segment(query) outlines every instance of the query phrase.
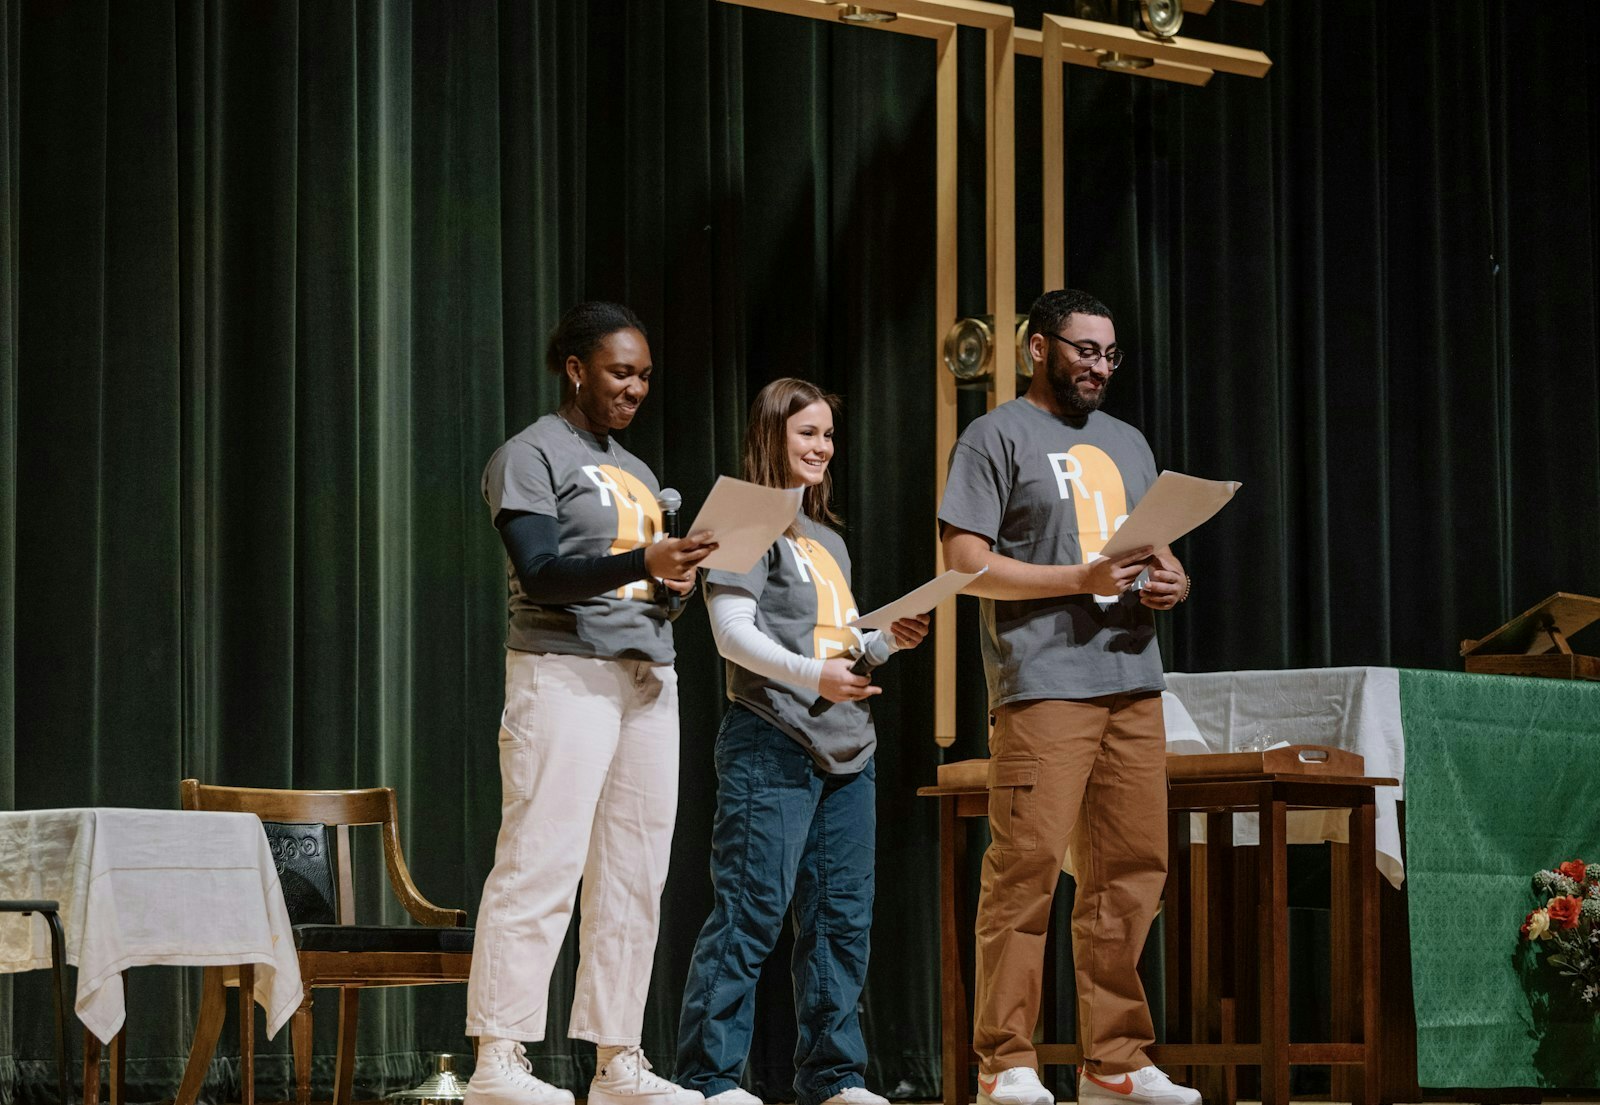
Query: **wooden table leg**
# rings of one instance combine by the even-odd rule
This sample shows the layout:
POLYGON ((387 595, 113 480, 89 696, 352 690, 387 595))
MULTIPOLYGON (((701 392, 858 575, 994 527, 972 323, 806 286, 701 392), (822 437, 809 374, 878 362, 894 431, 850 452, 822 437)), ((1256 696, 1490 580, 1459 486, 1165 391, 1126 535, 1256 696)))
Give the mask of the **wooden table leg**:
MULTIPOLYGON (((1203 873, 1191 876, 1194 890, 1191 987, 1193 1042, 1219 1043, 1223 1040, 1222 1001, 1235 997, 1231 926, 1221 920, 1233 915, 1234 881, 1233 814, 1212 812, 1206 814, 1206 844, 1198 851, 1203 857, 1203 873)), ((1203 1066, 1196 1069, 1194 1085, 1211 1105, 1234 1105, 1237 1089, 1236 1070, 1231 1067, 1203 1066)))
MULTIPOLYGON (((1360 918, 1352 882, 1351 844, 1331 842, 1330 847, 1330 1039, 1336 1041, 1355 1041, 1359 1039, 1359 1018, 1360 918)), ((1334 1101, 1352 1102, 1356 1100, 1356 1073, 1353 1067, 1337 1065, 1331 1068, 1331 1096, 1334 1101)), ((1355 832, 1354 816, 1348 832, 1355 832)))
MULTIPOLYGON (((1168 874, 1163 893, 1164 979, 1164 1019, 1167 1042, 1185 1041, 1185 1015, 1191 1007, 1190 981, 1188 975, 1191 952, 1189 922, 1185 906, 1190 896, 1191 865, 1189 853, 1188 810, 1169 811, 1168 820, 1168 874)), ((1186 1081, 1190 1076, 1186 1069, 1182 1075, 1186 1081)))
POLYGON ((967 1021, 967 996, 962 971, 962 937, 975 941, 970 925, 963 926, 963 872, 965 852, 964 828, 957 818, 957 798, 943 795, 939 800, 940 869, 940 932, 942 1059, 943 1102, 947 1105, 969 1105, 968 1086, 971 1049, 970 1031, 967 1021))
POLYGON ((126 1036, 127 1028, 126 1019, 109 1046, 108 1064, 109 1070, 109 1097, 110 1105, 124 1105, 127 1099, 126 1088, 126 1036))
POLYGON ((240 1105, 255 1105, 254 1082, 255 1039, 254 964, 245 963, 238 966, 238 1000, 240 1055, 240 1105))
POLYGON ((1261 1105, 1289 1105, 1288 1025, 1288 922, 1287 899, 1286 802, 1272 798, 1270 787, 1264 787, 1259 810, 1259 846, 1257 852, 1259 897, 1257 911, 1260 960, 1261 1088, 1261 1105))
POLYGON ((1381 920, 1375 844, 1375 803, 1369 802, 1351 812, 1350 882, 1359 904, 1356 913, 1360 935, 1359 968, 1359 993, 1360 1029, 1364 1052, 1359 1096, 1354 1098, 1355 1105, 1380 1105, 1382 1080, 1381 981, 1381 920))
POLYGON ((216 1048, 226 1011, 226 998, 222 967, 211 966, 204 968, 201 1003, 186 1068, 173 1105, 194 1105, 204 1081, 208 1066, 216 1048))
POLYGON ((83 1105, 99 1105, 101 1084, 100 1079, 100 1061, 102 1053, 102 1042, 86 1028, 83 1034, 83 1105))

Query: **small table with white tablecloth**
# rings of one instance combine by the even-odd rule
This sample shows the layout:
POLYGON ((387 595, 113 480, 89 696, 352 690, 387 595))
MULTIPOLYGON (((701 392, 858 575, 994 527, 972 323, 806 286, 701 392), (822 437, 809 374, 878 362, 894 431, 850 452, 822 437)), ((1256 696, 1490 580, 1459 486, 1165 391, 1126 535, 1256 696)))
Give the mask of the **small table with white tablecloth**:
MULTIPOLYGON (((1323 744, 1361 753, 1367 774, 1395 777, 1402 785, 1378 790, 1376 811, 1377 866, 1399 893, 1382 894, 1386 1100, 1418 1100, 1425 1089, 1520 1087, 1594 1088, 1600 1085, 1600 1023, 1573 998, 1553 999, 1538 989, 1551 980, 1523 963, 1518 925, 1532 902, 1531 873, 1575 856, 1590 857, 1600 837, 1600 807, 1594 800, 1592 764, 1600 744, 1600 683, 1440 671, 1367 667, 1168 675, 1168 749, 1225 752, 1253 744, 1323 744)), ((1345 841, 1342 824, 1290 814, 1290 842, 1345 841)), ((1235 819, 1235 843, 1254 843, 1253 827, 1235 819)))
MULTIPOLYGON (((1393 668, 1347 667, 1318 669, 1242 671, 1200 674, 1168 673, 1164 703, 1169 751, 1223 753, 1282 744, 1311 744, 1341 748, 1363 755, 1365 775, 1396 778, 1401 785, 1376 788, 1376 866, 1394 888, 1405 883, 1398 804, 1402 800, 1405 775, 1405 747, 1401 716, 1399 671, 1393 668)), ((1345 811, 1291 811, 1288 821, 1288 842, 1295 844, 1348 841, 1345 811)), ((1255 845, 1257 838, 1254 813, 1235 815, 1234 844, 1255 845)), ((1204 839, 1197 823, 1195 841, 1204 839)))
MULTIPOLYGON (((112 1043, 126 1021, 122 972, 129 967, 160 964, 193 966, 254 964, 254 998, 265 1010, 269 1037, 291 1018, 303 995, 292 930, 269 847, 259 819, 250 814, 114 808, 81 808, 0 812, 0 897, 57 899, 66 936, 66 960, 78 968, 74 1011, 97 1039, 112 1043)), ((28 918, 0 916, 0 974, 49 967, 51 955, 41 926, 30 925, 28 918)))

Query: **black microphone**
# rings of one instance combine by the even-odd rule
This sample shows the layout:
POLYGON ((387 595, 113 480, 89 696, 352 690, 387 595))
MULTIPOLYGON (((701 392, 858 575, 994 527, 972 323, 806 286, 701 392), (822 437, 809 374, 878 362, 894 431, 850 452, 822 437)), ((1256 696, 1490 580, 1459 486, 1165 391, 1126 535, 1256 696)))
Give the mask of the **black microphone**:
MULTIPOLYGON (((888 633, 880 632, 877 636, 870 638, 867 642, 863 652, 849 670, 853 675, 864 676, 887 660, 896 651, 888 633)), ((814 718, 820 716, 835 703, 823 696, 819 696, 809 708, 809 715, 814 718)))
MULTIPOLYGON (((681 526, 679 514, 682 504, 682 496, 676 489, 668 487, 662 490, 657 497, 658 504, 662 512, 664 529, 668 538, 675 539, 681 537, 681 526)), ((666 609, 670 612, 676 612, 682 609, 684 602, 684 596, 664 586, 666 609)))

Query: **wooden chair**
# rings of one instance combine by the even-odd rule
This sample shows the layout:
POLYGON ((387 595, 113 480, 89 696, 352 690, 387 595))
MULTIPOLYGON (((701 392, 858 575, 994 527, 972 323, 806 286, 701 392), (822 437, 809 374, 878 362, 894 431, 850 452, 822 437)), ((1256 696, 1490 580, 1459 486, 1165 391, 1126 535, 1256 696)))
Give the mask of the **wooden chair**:
MULTIPOLYGON (((312 1038, 312 993, 315 988, 338 988, 340 998, 333 1105, 351 1105, 361 988, 466 982, 469 974, 473 934, 464 911, 438 907, 422 896, 411 878, 400 845, 395 794, 391 787, 324 792, 209 786, 189 778, 180 784, 184 810, 247 812, 262 818, 279 867, 294 933, 305 998, 291 1020, 297 1105, 309 1105, 312 1038), (356 924, 348 828, 362 825, 379 825, 390 886, 397 899, 419 925, 365 926, 356 924), (329 898, 322 902, 317 883, 325 886, 329 898)), ((239 986, 241 1105, 254 1105, 253 1065, 254 1051, 253 966, 205 968, 201 1009, 185 1074, 174 1105, 193 1105, 217 1042, 226 1010, 225 986, 239 986)))

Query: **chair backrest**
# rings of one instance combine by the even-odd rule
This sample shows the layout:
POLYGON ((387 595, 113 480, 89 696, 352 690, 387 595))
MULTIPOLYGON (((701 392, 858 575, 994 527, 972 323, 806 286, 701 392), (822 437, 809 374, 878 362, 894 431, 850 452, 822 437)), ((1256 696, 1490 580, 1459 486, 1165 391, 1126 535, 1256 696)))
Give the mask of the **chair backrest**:
MULTIPOLYGON (((392 787, 314 791, 216 786, 188 778, 180 783, 181 803, 184 810, 252 813, 266 823, 280 824, 279 842, 273 843, 274 830, 267 831, 282 878, 287 865, 279 860, 279 850, 294 844, 304 853, 308 839, 316 852, 315 829, 318 824, 332 828, 332 860, 337 924, 355 924, 355 908, 348 829, 352 826, 379 824, 390 887, 411 916, 421 923, 433 925, 465 925, 465 912, 437 907, 422 896, 412 881, 400 847, 396 798, 392 787)), ((326 833, 321 851, 326 854, 326 833)))
POLYGON ((335 831, 318 822, 298 823, 263 821, 262 824, 279 878, 280 886, 291 923, 295 925, 337 923, 338 917, 337 882, 335 868, 335 831))

